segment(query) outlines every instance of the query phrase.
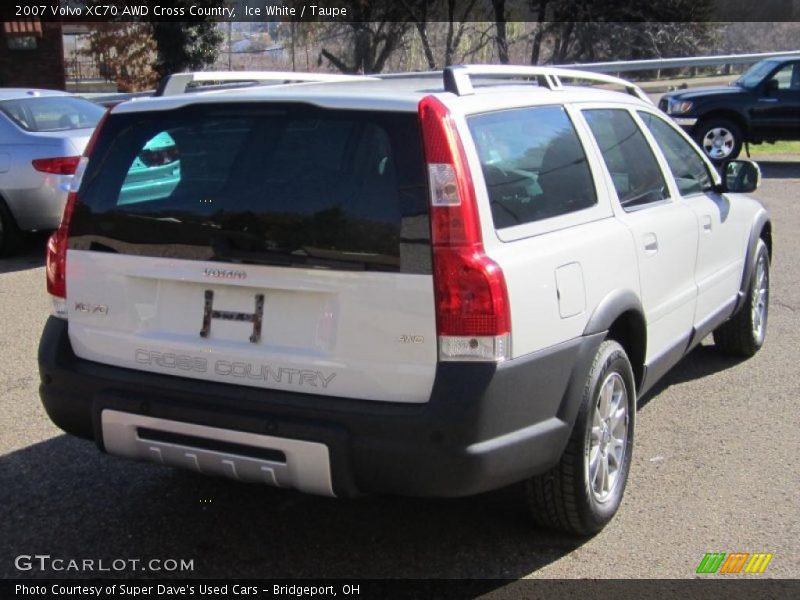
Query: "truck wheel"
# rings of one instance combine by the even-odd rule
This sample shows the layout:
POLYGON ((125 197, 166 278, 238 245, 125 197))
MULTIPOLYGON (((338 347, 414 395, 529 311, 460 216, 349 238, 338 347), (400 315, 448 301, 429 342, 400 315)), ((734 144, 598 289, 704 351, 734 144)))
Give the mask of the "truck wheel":
POLYGON ((631 462, 634 429, 636 398, 633 374, 629 359, 621 345, 612 340, 606 340, 600 345, 587 378, 577 419, 563 455, 558 465, 545 474, 531 478, 526 483, 527 503, 536 525, 582 536, 598 533, 613 517, 621 503, 631 462))
POLYGON ((10 256, 17 248, 20 240, 20 233, 10 212, 0 197, 0 257, 10 256))
POLYGON ((741 129, 732 121, 721 118, 713 118, 699 122, 694 131, 694 138, 698 144, 709 158, 716 163, 720 163, 726 160, 734 159, 740 154, 744 139, 741 129))
POLYGON ((770 262, 768 249, 763 240, 758 239, 755 255, 755 265, 748 289, 748 302, 730 319, 718 327, 713 334, 715 344, 718 349, 727 354, 745 357, 751 357, 760 349, 764 342, 768 318, 769 296, 769 280, 770 262))

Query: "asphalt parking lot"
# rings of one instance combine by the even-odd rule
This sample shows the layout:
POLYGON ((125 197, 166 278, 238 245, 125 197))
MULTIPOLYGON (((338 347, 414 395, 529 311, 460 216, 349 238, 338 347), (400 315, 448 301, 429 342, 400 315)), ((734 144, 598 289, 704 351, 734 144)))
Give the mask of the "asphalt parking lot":
POLYGON ((621 512, 608 528, 592 539, 578 540, 533 530, 515 488, 467 499, 433 500, 373 497, 341 501, 216 479, 101 455, 91 443, 68 437, 51 424, 39 402, 36 348, 50 305, 44 290, 43 236, 31 238, 23 255, 0 261, 0 527, 0 577, 59 576, 56 572, 21 571, 14 567, 17 555, 45 554, 68 559, 193 559, 193 577, 336 578, 607 578, 690 578, 707 552, 770 552, 775 555, 762 577, 800 577, 800 375, 798 318, 800 307, 800 162, 763 162, 765 179, 757 195, 773 215, 775 247, 767 344, 755 358, 744 362, 717 355, 709 341, 689 355, 639 405, 633 468, 621 512))

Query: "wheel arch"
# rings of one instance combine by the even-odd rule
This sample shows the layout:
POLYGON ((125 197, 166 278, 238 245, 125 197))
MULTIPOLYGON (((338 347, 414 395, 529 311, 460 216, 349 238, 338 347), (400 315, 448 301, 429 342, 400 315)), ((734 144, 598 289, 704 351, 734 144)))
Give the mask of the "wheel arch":
POLYGON ((771 263, 773 259, 773 248, 772 227, 771 222, 768 218, 763 224, 760 229, 759 238, 763 240, 767 248, 769 254, 770 262, 771 263))
POLYGON ((637 390, 643 385, 647 335, 646 322, 642 305, 638 296, 632 290, 616 290, 609 294, 600 302, 590 318, 584 331, 584 335, 591 335, 607 331, 607 339, 613 339, 623 346, 630 360, 637 390))
POLYGON ((8 215, 12 220, 14 225, 17 226, 16 218, 10 208, 1 189, 0 192, 0 211, 5 210, 8 215))
POLYGON ((752 278, 755 266, 754 259, 758 241, 763 240, 767 248, 771 264, 773 259, 773 244, 772 225, 768 214, 765 210, 761 210, 756 216, 750 231, 741 282, 735 307, 732 314, 736 314, 746 303, 750 279, 752 278))
POLYGON ((746 116, 732 109, 718 108, 705 113, 700 116, 697 123, 692 130, 693 137, 697 135, 703 123, 717 118, 730 120, 738 126, 744 135, 745 141, 749 140, 750 134, 750 123, 746 116))
POLYGON ((21 230, 20 229, 16 217, 10 207, 3 194, 0 190, 0 217, 4 217, 8 219, 12 228, 17 231, 21 230))

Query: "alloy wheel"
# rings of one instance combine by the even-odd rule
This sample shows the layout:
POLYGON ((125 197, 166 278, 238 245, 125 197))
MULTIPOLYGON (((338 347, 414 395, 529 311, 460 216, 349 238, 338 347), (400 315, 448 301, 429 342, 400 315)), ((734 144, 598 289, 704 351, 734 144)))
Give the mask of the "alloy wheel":
POLYGON ((723 160, 732 154, 736 141, 732 132, 726 128, 722 127, 715 127, 708 130, 705 134, 702 141, 702 145, 707 155, 714 160, 723 160))
POLYGON ((619 480, 620 473, 624 464, 627 441, 628 419, 628 395, 624 380, 618 372, 611 372, 601 385, 594 411, 590 441, 590 450, 587 457, 589 482, 593 495, 598 502, 605 502, 612 495, 619 480))
POLYGON ((754 338, 760 343, 764 336, 767 317, 769 288, 768 290, 768 274, 766 258, 763 254, 758 258, 752 293, 751 305, 752 325, 754 338))

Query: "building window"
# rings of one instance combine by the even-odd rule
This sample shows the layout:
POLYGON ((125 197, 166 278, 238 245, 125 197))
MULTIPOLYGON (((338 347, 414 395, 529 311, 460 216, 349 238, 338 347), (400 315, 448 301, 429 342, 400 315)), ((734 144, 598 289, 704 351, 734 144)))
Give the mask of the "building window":
POLYGON ((34 36, 12 36, 7 39, 9 50, 33 50, 37 49, 37 38, 34 36))

